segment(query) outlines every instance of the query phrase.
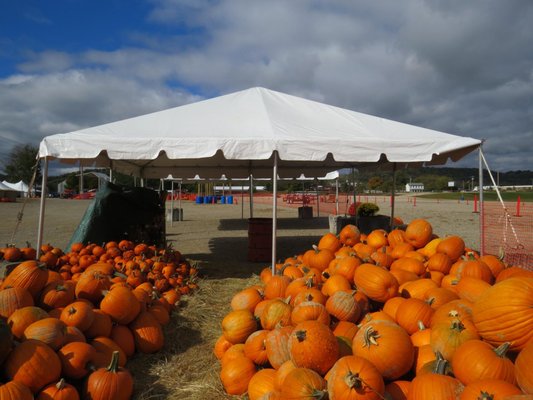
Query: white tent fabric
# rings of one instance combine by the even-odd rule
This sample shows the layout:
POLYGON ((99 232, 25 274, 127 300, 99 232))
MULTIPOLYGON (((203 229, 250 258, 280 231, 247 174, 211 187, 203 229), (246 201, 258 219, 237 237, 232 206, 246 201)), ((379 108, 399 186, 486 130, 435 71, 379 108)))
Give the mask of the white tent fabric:
MULTIPOLYGON (((481 140, 458 136, 376 117, 258 87, 238 92, 150 114, 67 133, 45 137, 40 144, 39 157, 45 159, 43 171, 43 188, 46 184, 48 160, 57 159, 108 168, 143 178, 184 177, 199 174, 203 178, 216 178, 223 174, 229 178, 247 177, 260 178, 269 177, 273 178, 273 222, 272 269, 276 260, 276 233, 277 177, 318 177, 339 169, 371 164, 391 164, 395 169, 398 164, 444 164, 450 159, 455 161, 481 146, 481 140)), ((39 220, 38 247, 42 242, 42 229, 44 218, 44 199, 43 195, 39 220)))
POLYGON ((162 111, 64 134, 48 136, 40 144, 39 157, 75 162, 83 160, 86 165, 92 163, 98 166, 110 167, 117 171, 147 178, 160 178, 171 174, 175 176, 193 176, 198 173, 203 177, 216 177, 223 173, 229 178, 250 176, 271 178, 274 152, 278 155, 278 172, 281 177, 320 176, 332 171, 362 163, 390 162, 401 163, 445 163, 448 159, 457 160, 480 145, 477 139, 462 137, 376 117, 262 88, 257 87, 238 92, 162 111))
POLYGON ((0 190, 3 191, 18 191, 18 190, 11 187, 11 186, 4 183, 5 181, 4 182, 0 182, 0 190))
POLYGON ((25 192, 29 191, 28 190, 28 185, 23 182, 22 180, 16 183, 10 183, 5 180, 1 183, 4 185, 16 191, 25 192))

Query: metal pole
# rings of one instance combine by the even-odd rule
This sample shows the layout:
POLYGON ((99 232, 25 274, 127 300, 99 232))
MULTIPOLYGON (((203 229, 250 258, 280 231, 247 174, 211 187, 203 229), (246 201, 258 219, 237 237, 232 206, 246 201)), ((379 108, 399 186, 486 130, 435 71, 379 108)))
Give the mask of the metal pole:
POLYGON ((482 158, 483 160, 482 146, 480 145, 478 150, 479 162, 479 195, 480 193, 479 200, 479 218, 480 240, 480 255, 484 255, 484 216, 483 193, 483 165, 482 158))
POLYGON ((271 264, 272 270, 272 275, 276 274, 275 273, 276 257, 276 243, 277 221, 277 166, 278 168, 277 161, 277 154, 278 153, 274 152, 273 180, 273 201, 272 208, 273 206, 272 223, 272 266, 271 264))
POLYGON ((178 210, 179 208, 178 215, 178 219, 179 221, 183 221, 182 206, 181 198, 182 192, 182 181, 179 181, 178 184, 178 210))
POLYGON ((47 186, 48 164, 48 159, 46 156, 44 159, 44 163, 42 177, 40 207, 38 224, 37 243, 36 248, 37 254, 37 258, 39 258, 41 252, 41 248, 43 240, 44 221, 45 205, 45 201, 47 193, 47 186))
POLYGON ((338 215, 339 213, 339 181, 337 177, 336 179, 336 187, 335 204, 335 211, 336 211, 335 215, 338 215))
POLYGON ((80 163, 80 172, 79 189, 81 195, 84 191, 84 187, 83 172, 83 166, 81 160, 80 163))
POLYGON ((174 201, 174 180, 172 180, 171 183, 171 206, 170 217, 171 221, 170 225, 172 228, 173 224, 173 219, 174 201))
POLYGON ((390 230, 394 229, 393 228, 394 222, 395 201, 395 197, 396 177, 396 163, 393 163, 393 174, 392 178, 393 178, 392 182, 391 199, 391 205, 390 226, 390 230))
POLYGON ((357 226, 357 211, 356 192, 355 171, 355 170, 352 166, 352 174, 353 192, 353 198, 355 217, 355 222, 357 226))
POLYGON ((253 177, 251 174, 249 178, 250 184, 249 188, 250 198, 250 218, 253 218, 253 177))
POLYGON ((318 179, 315 179, 316 183, 316 191, 317 209, 317 217, 320 217, 320 206, 319 208, 320 200, 319 196, 318 181, 319 183, 318 179))

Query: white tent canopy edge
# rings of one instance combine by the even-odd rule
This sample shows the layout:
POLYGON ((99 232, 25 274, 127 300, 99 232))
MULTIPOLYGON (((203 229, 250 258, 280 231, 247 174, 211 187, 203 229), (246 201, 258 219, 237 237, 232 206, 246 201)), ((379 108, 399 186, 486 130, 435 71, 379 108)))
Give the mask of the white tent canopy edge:
MULTIPOLYGON (((119 172, 147 178, 160 178, 168 176, 187 176, 218 177, 223 174, 230 178, 247 176, 272 177, 274 192, 277 192, 277 177, 319 176, 343 168, 356 168, 369 165, 444 164, 450 159, 456 161, 482 145, 480 140, 441 132, 368 115, 262 88, 257 87, 170 109, 68 133, 48 136, 40 142, 39 157, 44 159, 43 189, 46 185, 48 161, 56 159, 66 162, 110 168, 119 172)), ((38 245, 42 242, 42 228, 44 221, 44 196, 42 196, 39 222, 38 245)), ((276 223, 273 221, 273 240, 272 267, 275 263, 276 223)), ((273 199, 273 220, 276 220, 276 195, 273 199)))

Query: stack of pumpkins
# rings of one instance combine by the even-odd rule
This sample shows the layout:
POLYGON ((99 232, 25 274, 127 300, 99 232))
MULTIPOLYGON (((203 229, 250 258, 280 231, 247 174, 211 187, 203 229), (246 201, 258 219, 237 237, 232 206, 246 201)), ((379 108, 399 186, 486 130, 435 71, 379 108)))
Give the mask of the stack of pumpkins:
POLYGON ((419 219, 411 222, 405 230, 395 230, 389 233, 378 229, 363 236, 354 225, 345 226, 338 237, 328 233, 321 238, 317 246, 276 266, 275 275, 266 267, 261 274, 261 283, 236 293, 231 302, 231 310, 222 320, 222 334, 214 345, 214 353, 221 363, 220 378, 227 394, 241 395, 247 392, 250 400, 267 399, 358 399, 461 400, 533 399, 533 272, 514 266, 509 266, 493 255, 482 256, 467 247, 460 237, 437 238, 427 220, 419 219))
MULTIPOLYGON (((28 260, 8 265, 10 272, 0 283, 0 369, 8 381, 0 387, 0 399, 79 399, 129 399, 133 391, 133 378, 125 366, 127 361, 135 352, 152 353, 161 350, 164 344, 163 326, 169 322, 171 312, 177 305, 181 296, 197 286, 191 279, 195 272, 178 252, 123 240, 119 242, 111 242, 101 245, 75 243, 67 254, 49 245, 43 246, 40 261, 28 260)), ((13 251, 11 247, 6 253, 12 258, 13 251)))

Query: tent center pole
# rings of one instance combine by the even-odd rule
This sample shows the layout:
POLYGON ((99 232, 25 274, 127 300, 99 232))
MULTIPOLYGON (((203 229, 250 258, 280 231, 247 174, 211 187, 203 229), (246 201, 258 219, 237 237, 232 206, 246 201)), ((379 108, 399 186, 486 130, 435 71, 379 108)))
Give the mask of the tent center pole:
POLYGON ((171 183, 171 201, 170 220, 170 225, 172 228, 173 224, 173 219, 174 201, 174 180, 172 180, 171 183))
POLYGON ((277 171, 278 167, 277 162, 277 152, 274 152, 273 178, 273 189, 272 212, 272 262, 271 266, 272 270, 272 275, 276 274, 275 273, 276 259, 276 249, 277 217, 277 171))
POLYGON ((250 210, 250 218, 253 218, 253 177, 254 176, 250 175, 249 180, 250 181, 249 185, 250 203, 249 202, 250 210))
POLYGON ((41 248, 43 239, 44 221, 45 205, 45 201, 47 193, 48 163, 48 159, 46 156, 44 159, 44 163, 42 175, 41 194, 39 216, 38 224, 37 243, 36 247, 37 253, 37 260, 39 257, 41 252, 41 248))

